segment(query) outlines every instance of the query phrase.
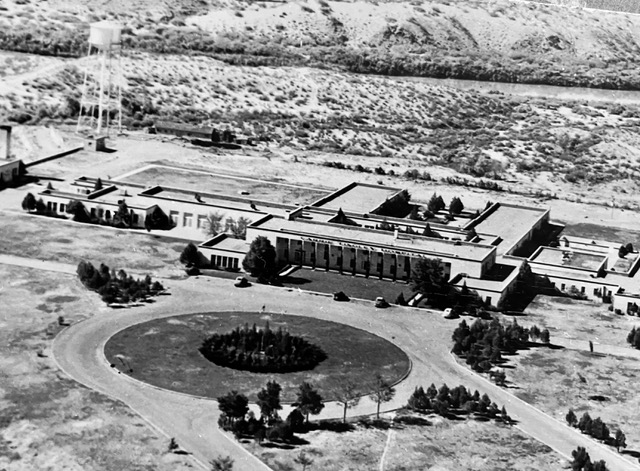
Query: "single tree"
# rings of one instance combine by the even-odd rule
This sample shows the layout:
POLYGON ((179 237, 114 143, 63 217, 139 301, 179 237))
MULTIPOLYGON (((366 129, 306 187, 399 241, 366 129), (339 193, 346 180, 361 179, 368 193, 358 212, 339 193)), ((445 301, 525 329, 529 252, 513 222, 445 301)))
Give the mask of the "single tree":
POLYGON ((576 450, 572 451, 572 455, 573 459, 571 465, 573 471, 582 471, 585 467, 591 465, 591 461, 589 455, 584 447, 578 447, 576 450))
POLYGON ((442 264, 440 260, 427 258, 428 259, 420 259, 413 267, 410 280, 412 290, 425 295, 444 294, 446 287, 446 281, 444 277, 444 273, 442 264))
POLYGON ((263 236, 258 236, 251 244, 248 252, 243 261, 243 268, 253 276, 257 277, 259 281, 266 281, 270 280, 277 274, 276 255, 275 249, 269 240, 263 236))
POLYGON ((578 423, 578 428, 584 433, 589 433, 591 429, 592 420, 588 412, 585 412, 581 417, 578 423))
POLYGON ((81 222, 89 222, 89 215, 83 203, 77 200, 71 200, 67 206, 66 212, 73 215, 73 220, 81 222))
POLYGON ((606 441, 610 436, 610 432, 606 424, 602 421, 600 417, 592 420, 590 430, 587 432, 596 439, 606 441))
POLYGON ((305 418, 302 412, 298 408, 294 408, 287 417, 286 422, 294 433, 297 432, 303 432, 304 428, 305 418))
POLYGON ((334 389, 333 394, 337 402, 341 403, 343 407, 343 423, 346 423, 347 409, 354 407, 359 403, 360 399, 356 385, 351 381, 347 380, 339 383, 338 387, 334 389))
POLYGON ((180 262, 188 267, 198 266, 198 250, 196 246, 191 242, 183 249, 183 250, 180 256, 180 262))
POLYGON ((131 223, 131 214, 126 201, 123 199, 118 202, 118 210, 115 212, 113 220, 115 225, 121 225, 126 227, 130 227, 131 223))
POLYGON ((311 384, 307 382, 303 382, 300 386, 296 401, 292 406, 299 408, 302 413, 306 416, 306 422, 309 423, 309 415, 311 414, 316 415, 320 413, 324 407, 321 395, 313 388, 311 384))
POLYGON ((392 400, 395 394, 395 388, 392 387, 387 380, 385 380, 378 372, 375 376, 372 386, 373 391, 370 395, 371 400, 375 401, 377 405, 377 409, 376 416, 379 420, 380 412, 380 407, 383 402, 388 402, 392 400))
POLYGON ((218 213, 210 213, 207 217, 204 225, 204 229, 206 233, 206 235, 210 237, 214 237, 220 233, 222 228, 222 220, 225 215, 218 213))
POLYGON ((211 466, 211 471, 232 471, 234 460, 229 456, 224 457, 221 455, 215 459, 210 462, 211 466))
POLYGON ((239 217, 235 222, 235 223, 231 229, 231 232, 236 238, 245 239, 246 235, 246 230, 248 225, 251 221, 248 219, 243 217, 239 217))
POLYGON ((455 215, 461 214, 464 209, 464 205, 459 197, 454 197, 451 201, 449 206, 449 210, 450 214, 455 215))
POLYGON ((618 452, 620 451, 620 448, 626 448, 626 436, 623 432, 622 430, 618 429, 616 432, 614 444, 615 445, 618 452))
POLYGON ((548 329, 545 329, 540 332, 540 339, 543 343, 548 344, 550 343, 550 333, 548 329))
POLYGON ((428 210, 433 213, 436 213, 443 209, 445 209, 446 206, 442 197, 434 193, 433 195, 428 202, 427 205, 428 210))
POLYGON ((576 426, 578 422, 577 417, 572 409, 569 409, 568 413, 566 415, 566 420, 568 424, 572 427, 576 426))
POLYGON ((258 399, 257 403, 260 408, 262 416, 271 422, 279 417, 277 411, 282 409, 280 398, 281 387, 276 381, 269 381, 266 386, 257 395, 258 399))
POLYGON ((30 212, 36 209, 36 205, 37 203, 36 199, 32 193, 27 193, 22 202, 22 209, 27 211, 30 212))
POLYGON ((245 395, 241 394, 234 390, 232 390, 227 394, 218 398, 218 403, 220 411, 225 414, 228 419, 233 422, 244 417, 249 412, 248 399, 245 395))
POLYGON ((400 292, 395 301, 395 304, 402 306, 406 306, 407 305, 407 301, 405 300, 403 292, 400 292))
POLYGON ((168 447, 168 451, 172 453, 179 449, 179 446, 176 441, 175 438, 172 437, 170 440, 168 447))
POLYGON ((504 423, 509 424, 511 421, 511 419, 507 412, 505 407, 503 406, 501 410, 501 419, 504 423))
POLYGON ((47 209, 47 207, 42 198, 40 198, 36 201, 36 205, 35 207, 36 213, 41 214, 45 213, 47 209))
POLYGON ((306 470, 307 466, 309 466, 315 462, 311 458, 307 456, 305 451, 301 450, 299 454, 294 458, 294 461, 302 466, 302 471, 306 470))
POLYGON ((604 460, 598 460, 600 461, 593 462, 590 470, 585 467, 585 471, 608 471, 608 469, 604 460))

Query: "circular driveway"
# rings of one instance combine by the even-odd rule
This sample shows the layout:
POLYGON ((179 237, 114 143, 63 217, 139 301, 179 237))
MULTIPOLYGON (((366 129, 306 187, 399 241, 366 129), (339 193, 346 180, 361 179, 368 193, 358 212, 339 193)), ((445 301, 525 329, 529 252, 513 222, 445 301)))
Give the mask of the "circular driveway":
MULTIPOLYGON (((166 281, 171 295, 159 297, 154 304, 129 309, 115 310, 104 308, 100 313, 61 332, 54 341, 53 353, 61 368, 80 383, 124 402, 162 432, 173 437, 203 464, 220 455, 231 455, 239 470, 264 470, 268 468, 217 428, 219 413, 216 401, 181 394, 153 387, 118 373, 104 358, 105 342, 115 333, 129 326, 154 319, 199 311, 259 311, 264 304, 269 312, 309 316, 342 323, 376 334, 396 344, 410 357, 413 367, 408 377, 397 386, 394 400, 383 405, 383 410, 391 410, 404 406, 415 387, 446 383, 450 386, 462 385, 486 394, 500 406, 504 405, 520 429, 569 458, 573 449, 585 446, 593 460, 605 459, 611 470, 636 470, 640 467, 617 453, 547 415, 458 364, 449 353, 451 334, 458 321, 445 320, 436 312, 394 306, 386 310, 375 309, 372 302, 335 303, 328 297, 258 285, 245 290, 234 289, 230 280, 210 278, 166 281)), ((355 416, 375 413, 376 404, 366 398, 355 408, 349 410, 349 415, 355 416)), ((328 402, 318 418, 342 418, 342 405, 328 402)))

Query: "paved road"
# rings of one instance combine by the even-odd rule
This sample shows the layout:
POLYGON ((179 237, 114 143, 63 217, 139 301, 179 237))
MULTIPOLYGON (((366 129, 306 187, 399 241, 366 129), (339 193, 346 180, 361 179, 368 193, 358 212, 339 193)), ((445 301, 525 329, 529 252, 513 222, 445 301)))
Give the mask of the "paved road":
MULTIPOLYGON (((498 387, 456 363, 448 352, 449 344, 441 339, 450 335, 452 324, 435 313, 396 307, 385 310, 375 310, 369 302, 335 303, 326 297, 259 286, 244 290, 233 289, 229 280, 201 278, 170 282, 171 296, 163 297, 155 304, 130 310, 107 311, 68 328, 55 339, 53 347, 54 356, 64 371, 81 383, 125 402, 153 425, 178 440, 180 444, 202 462, 207 462, 220 454, 232 456, 239 470, 263 470, 267 468, 217 429, 218 412, 215 401, 187 396, 144 385, 110 368, 103 356, 104 344, 111 335, 127 326, 160 317, 217 310, 259 310, 265 303, 269 312, 311 316, 345 323, 377 334, 395 343, 408 352, 413 364, 411 375, 397 387, 396 398, 384 408, 390 410, 402 406, 416 386, 447 383, 451 386, 461 384, 488 394, 499 405, 505 405, 510 415, 519 422, 517 427, 569 458, 571 451, 580 446, 586 447, 593 459, 605 459, 612 470, 636 470, 640 467, 623 456, 591 439, 511 395, 509 391, 498 387)), ((342 418, 342 410, 340 404, 328 403, 320 418, 342 418)), ((375 413, 375 404, 366 398, 350 415, 375 413)))

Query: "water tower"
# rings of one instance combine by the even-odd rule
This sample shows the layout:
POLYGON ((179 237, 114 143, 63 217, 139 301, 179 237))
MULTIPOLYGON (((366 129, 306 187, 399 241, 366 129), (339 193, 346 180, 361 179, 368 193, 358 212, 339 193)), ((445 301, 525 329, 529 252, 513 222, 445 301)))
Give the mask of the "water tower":
POLYGON ((117 130, 121 130, 121 85, 122 79, 120 71, 121 49, 121 34, 122 26, 116 23, 108 21, 101 21, 90 25, 89 45, 83 84, 80 110, 77 127, 77 131, 88 131, 98 136, 102 134, 109 135, 111 116, 115 110, 115 115, 117 130))

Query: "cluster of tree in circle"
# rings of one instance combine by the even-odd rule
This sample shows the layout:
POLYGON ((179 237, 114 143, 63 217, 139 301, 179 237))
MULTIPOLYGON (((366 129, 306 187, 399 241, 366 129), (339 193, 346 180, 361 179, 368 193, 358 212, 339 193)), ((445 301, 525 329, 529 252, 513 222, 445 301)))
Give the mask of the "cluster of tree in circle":
POLYGON ((477 320, 469 327, 464 319, 454 331, 452 337, 454 344, 452 352, 458 356, 465 357, 467 363, 476 371, 489 371, 493 365, 503 362, 501 352, 505 351, 513 354, 519 349, 527 347, 530 339, 538 338, 542 343, 549 344, 550 336, 548 329, 540 330, 536 325, 529 329, 522 327, 514 320, 511 324, 503 325, 498 318, 489 322, 477 320))
POLYGON ((217 365, 247 371, 265 373, 282 373, 312 369, 327 358, 325 352, 319 347, 298 336, 293 335, 279 327, 275 332, 270 328, 268 320, 264 328, 259 330, 255 324, 250 328, 247 323, 243 328, 239 327, 228 333, 215 333, 204 340, 199 350, 205 358, 217 365))
POLYGON ((135 279, 123 270, 115 271, 102 263, 97 270, 90 262, 81 261, 78 266, 77 271, 78 277, 85 287, 97 292, 105 303, 109 304, 118 302, 124 304, 137 301, 155 295, 164 290, 163 285, 157 281, 152 281, 151 275, 146 275, 144 279, 135 279))

